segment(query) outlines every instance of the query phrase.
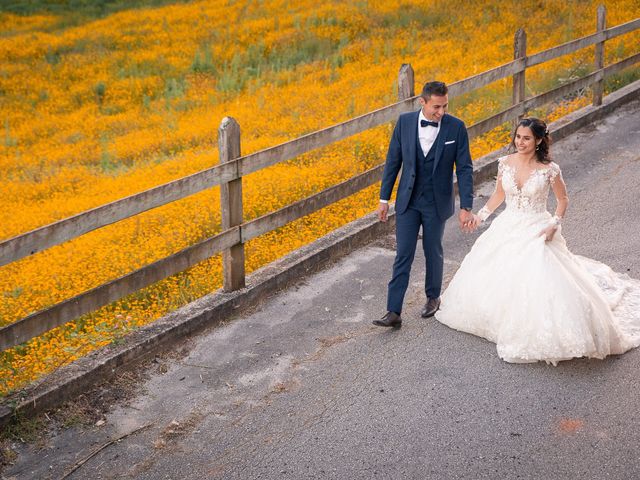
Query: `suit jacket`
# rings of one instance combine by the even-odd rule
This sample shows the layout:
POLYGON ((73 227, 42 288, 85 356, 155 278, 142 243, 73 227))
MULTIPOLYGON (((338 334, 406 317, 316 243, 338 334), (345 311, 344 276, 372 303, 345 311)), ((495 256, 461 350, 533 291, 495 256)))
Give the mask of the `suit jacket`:
MULTIPOLYGON (((462 121, 446 113, 441 120, 440 130, 434 145, 436 149, 433 165, 433 184, 436 207, 439 217, 444 221, 453 215, 455 203, 453 185, 454 164, 457 178, 461 208, 473 206, 473 170, 466 127, 462 121)), ((398 174, 402 166, 402 172, 397 191, 395 208, 397 213, 402 214, 408 207, 414 185, 416 173, 416 150, 418 143, 418 121, 419 111, 405 113, 400 115, 391 138, 382 178, 380 198, 389 200, 398 174)))

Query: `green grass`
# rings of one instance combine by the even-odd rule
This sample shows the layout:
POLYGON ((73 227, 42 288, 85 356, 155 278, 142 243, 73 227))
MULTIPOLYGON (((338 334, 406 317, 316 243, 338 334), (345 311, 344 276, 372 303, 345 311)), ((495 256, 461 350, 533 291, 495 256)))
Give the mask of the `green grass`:
POLYGON ((618 73, 606 78, 604 84, 604 89, 606 94, 610 93, 620 88, 640 79, 640 67, 635 67, 631 68, 628 68, 619 73, 618 73))
POLYGON ((260 41, 248 47, 245 53, 236 53, 231 60, 223 63, 216 63, 208 51, 208 47, 201 47, 196 53, 191 67, 191 71, 218 73, 217 89, 222 92, 229 93, 236 93, 242 91, 252 80, 261 79, 277 84, 281 81, 278 73, 295 70, 297 66, 327 59, 333 68, 341 68, 347 60, 340 52, 349 44, 349 38, 345 36, 338 41, 334 41, 316 36, 314 33, 303 30, 298 33, 296 40, 291 40, 273 47, 268 53, 264 44, 260 41))
POLYGON ((38 440, 41 436, 42 431, 44 427, 44 421, 42 417, 31 418, 27 418, 17 412, 12 421, 0 434, 0 440, 19 441, 25 443, 29 443, 38 440))
POLYGON ((49 14, 58 15, 65 18, 60 21, 70 22, 69 26, 79 20, 80 22, 104 17, 120 11, 140 8, 155 7, 179 3, 191 3, 187 1, 165 0, 14 0, 5 0, 0 3, 0 12, 6 12, 20 15, 49 14))

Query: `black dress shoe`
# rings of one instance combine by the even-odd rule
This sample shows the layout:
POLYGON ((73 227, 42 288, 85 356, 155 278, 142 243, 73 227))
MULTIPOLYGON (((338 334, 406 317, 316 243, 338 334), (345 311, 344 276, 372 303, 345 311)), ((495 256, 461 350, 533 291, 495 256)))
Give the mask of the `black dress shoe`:
POLYGON ((382 318, 378 320, 374 320, 372 323, 377 326, 390 327, 401 327, 402 321, 400 315, 394 312, 387 312, 382 318))
POLYGON ((421 318, 427 318, 432 316, 436 313, 439 308, 440 304, 440 297, 436 298, 428 298, 428 300, 421 312, 421 318))

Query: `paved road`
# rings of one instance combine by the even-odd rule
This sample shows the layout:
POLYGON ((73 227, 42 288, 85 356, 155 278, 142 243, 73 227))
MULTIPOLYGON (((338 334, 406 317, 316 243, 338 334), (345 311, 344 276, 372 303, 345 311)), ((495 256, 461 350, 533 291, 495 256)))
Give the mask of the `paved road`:
MULTIPOLYGON (((369 323, 384 312, 386 287, 393 258, 393 237, 388 237, 351 254, 327 270, 300 281, 296 287, 275 296, 254 311, 188 342, 186 356, 161 359, 136 389, 133 398, 110 411, 103 426, 77 427, 57 432, 39 444, 21 448, 16 464, 3 473, 8 478, 60 478, 72 465, 114 437, 151 425, 105 448, 81 466, 70 478, 202 479, 371 479, 588 478, 627 479, 640 477, 640 380, 640 349, 602 361, 574 360, 555 367, 544 364, 514 365, 502 362, 489 342, 419 318, 422 296, 423 259, 418 257, 404 311, 405 325, 397 331, 376 328, 369 323)), ((604 262, 640 279, 640 103, 634 102, 597 125, 585 129, 554 146, 555 160, 562 166, 571 201, 563 232, 572 251, 604 262)), ((447 282, 478 235, 462 236, 451 221, 445 236, 447 282)), ((478 193, 489 195, 487 186, 478 193)))

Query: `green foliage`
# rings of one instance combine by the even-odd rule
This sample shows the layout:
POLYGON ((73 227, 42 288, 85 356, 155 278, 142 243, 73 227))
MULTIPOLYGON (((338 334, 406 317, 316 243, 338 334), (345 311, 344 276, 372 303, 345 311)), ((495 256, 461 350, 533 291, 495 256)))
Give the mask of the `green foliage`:
POLYGON ((624 39, 620 39, 620 40, 615 48, 615 56, 618 58, 623 58, 625 55, 626 51, 624 39))
POLYGON ((11 291, 9 291, 3 292, 3 296, 13 298, 17 298, 24 292, 24 288, 19 286, 17 286, 11 291))
POLYGON ((5 118, 4 125, 5 129, 4 142, 4 146, 7 147, 12 147, 17 145, 17 139, 11 135, 9 120, 5 118))
POLYGON ((66 45, 61 45, 55 48, 48 46, 44 56, 45 61, 49 64, 53 66, 57 65, 64 60, 64 55, 83 54, 91 47, 96 48, 98 45, 104 49, 104 46, 98 42, 91 42, 86 39, 79 39, 74 43, 66 45))
MULTIPOLYGON (((349 38, 344 36, 337 42, 323 37, 319 37, 310 31, 303 29, 296 36, 276 45, 268 51, 261 40, 249 46, 244 53, 236 53, 230 60, 216 68, 219 73, 217 87, 219 91, 232 93, 242 91, 250 80, 265 77, 275 77, 268 80, 279 84, 283 80, 276 75, 281 72, 293 70, 299 65, 327 59, 333 70, 341 68, 347 60, 342 51, 349 43, 349 38)), ((317 19, 311 22, 320 22, 325 20, 317 19)))
POLYGON ((170 78, 166 81, 163 95, 164 97, 166 110, 171 110, 173 106, 174 100, 182 98, 184 96, 186 88, 186 83, 184 78, 170 78))
POLYGON ((639 66, 634 68, 628 68, 619 73, 610 76, 605 79, 604 84, 604 90, 606 94, 614 91, 624 86, 636 81, 640 79, 640 70, 639 66))
POLYGON ((211 51, 211 46, 208 44, 204 44, 206 45, 201 46, 195 54, 194 59, 191 66, 191 71, 194 73, 207 73, 215 75, 217 71, 211 51))
MULTIPOLYGON (((42 417, 28 418, 17 412, 13 416, 11 423, 6 427, 5 427, 0 435, 0 439, 5 440, 21 441, 26 443, 35 441, 39 438, 44 427, 44 422, 42 417)), ((15 408, 15 403, 12 407, 15 408)))
POLYGON ((96 101, 100 108, 103 104, 106 93, 106 85, 103 81, 98 81, 94 86, 93 90, 96 97, 96 101))
POLYGON ((118 169, 118 165, 116 161, 115 157, 112 153, 109 148, 109 141, 106 135, 102 135, 100 143, 101 143, 100 169, 103 173, 112 174, 118 169))
POLYGON ((180 72, 162 56, 160 56, 152 60, 147 60, 136 62, 128 62, 123 61, 119 63, 117 76, 120 78, 145 78, 151 76, 157 76, 165 78, 175 77, 180 75, 180 72))
POLYGON ((351 117, 355 116, 356 107, 355 104, 355 97, 353 96, 352 95, 346 109, 346 115, 351 118, 351 117))
POLYGON ((313 14, 307 18, 306 23, 306 29, 314 28, 325 26, 344 26, 345 22, 341 19, 336 18, 332 16, 326 16, 320 17, 315 14, 313 14))
POLYGON ((266 64, 274 70, 278 71, 292 68, 302 63, 308 63, 328 56, 340 48, 340 47, 327 38, 320 38, 309 32, 302 35, 298 40, 289 42, 280 45, 274 48, 267 59, 266 64))
POLYGON ((57 65, 61 60, 61 54, 59 50, 55 50, 50 46, 47 47, 47 51, 45 54, 45 61, 51 65, 57 65))
POLYGON ((181 3, 188 3, 174 0, 25 0, 3 0, 0 4, 0 12, 5 12, 22 15, 49 14, 59 16, 59 22, 54 28, 74 26, 124 10, 152 7, 157 7, 170 4, 181 3))
POLYGON ((242 90, 248 78, 248 71, 244 68, 241 72, 242 58, 240 54, 236 53, 230 62, 226 62, 218 79, 217 88, 223 92, 237 92, 242 90))
POLYGON ((65 139, 65 143, 72 144, 82 141, 85 137, 81 132, 76 132, 69 136, 65 139))
POLYGON ((149 95, 145 94, 143 94, 142 101, 143 106, 145 110, 149 111, 151 108, 151 98, 149 95))
POLYGON ((439 13, 437 9, 431 8, 421 7, 410 5, 405 5, 379 19, 384 28, 395 27, 402 30, 409 28, 417 28, 423 30, 427 28, 444 22, 449 21, 443 14, 439 13))

